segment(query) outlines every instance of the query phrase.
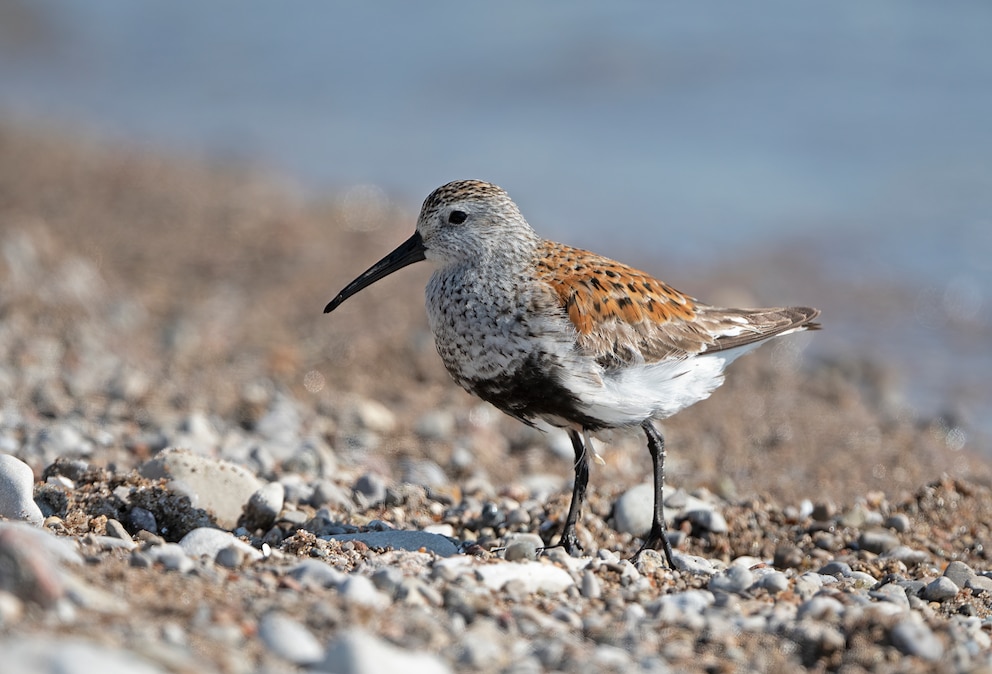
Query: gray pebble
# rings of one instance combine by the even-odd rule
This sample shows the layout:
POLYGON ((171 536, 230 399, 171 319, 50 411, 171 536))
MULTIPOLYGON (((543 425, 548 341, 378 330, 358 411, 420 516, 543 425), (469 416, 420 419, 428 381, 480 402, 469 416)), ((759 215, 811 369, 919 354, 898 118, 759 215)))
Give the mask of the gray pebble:
POLYGON ((269 529, 275 522, 283 507, 285 495, 285 488, 280 482, 270 482, 259 489, 252 494, 244 508, 243 515, 241 522, 248 530, 252 531, 269 529))
POLYGON ((41 526, 44 521, 44 517, 40 509, 33 499, 34 477, 32 469, 25 463, 19 459, 9 454, 0 454, 0 517, 16 520, 25 521, 36 526, 41 526))
POLYGON ((189 497, 193 505, 211 512, 220 526, 229 529, 235 528, 245 504, 262 485, 258 478, 244 468, 230 462, 212 459, 181 449, 166 449, 144 464, 140 470, 142 475, 151 479, 171 478, 170 488, 189 497))
POLYGON ((231 569, 240 568, 244 563, 247 556, 243 550, 234 545, 230 545, 218 551, 215 558, 216 563, 220 566, 231 569))
POLYGON ((318 671, 334 672, 338 674, 382 674, 386 672, 405 672, 411 674, 450 674, 451 668, 436 656, 432 654, 401 649, 363 630, 351 629, 340 632, 336 640, 329 646, 321 663, 313 668, 318 671))
POLYGON ((896 548, 900 543, 899 538, 886 529, 870 529, 862 532, 858 540, 858 545, 860 549, 877 554, 884 554, 896 548))
POLYGON ((404 462, 404 467, 402 479, 403 482, 436 489, 447 485, 449 481, 447 474, 441 466, 434 461, 427 459, 422 460, 404 462))
POLYGON ((869 596, 877 600, 893 604, 903 610, 908 611, 910 610, 909 600, 904 588, 895 583, 890 583, 881 586, 874 590, 869 591, 869 596))
POLYGON ((369 577, 357 574, 350 574, 338 588, 342 597, 347 603, 372 608, 384 608, 391 603, 390 598, 376 588, 375 585, 369 577))
POLYGON ((320 480, 315 484, 313 493, 309 500, 310 505, 315 507, 328 506, 347 512, 351 512, 354 508, 350 493, 347 489, 330 480, 320 480))
POLYGON ((888 559, 893 559, 901 562, 908 567, 912 567, 921 564, 930 562, 930 554, 925 551, 912 548, 905 545, 898 545, 883 556, 888 559))
POLYGON ((975 593, 981 594, 986 593, 992 593, 992 578, 982 575, 976 575, 967 581, 965 587, 975 593))
POLYGON ((344 541, 355 540, 362 541, 372 549, 390 549, 416 551, 422 550, 443 557, 449 557, 457 553, 457 548, 450 540, 442 536, 421 531, 391 530, 387 531, 376 531, 348 534, 332 534, 328 537, 333 540, 344 541))
POLYGON ((882 525, 899 533, 904 533, 910 530, 911 524, 909 517, 906 514, 898 513, 887 517, 882 525))
POLYGON ((722 514, 712 509, 695 509, 684 513, 684 518, 697 527, 704 530, 715 533, 725 533, 729 529, 726 521, 722 514))
POLYGON ((133 540, 131 536, 123 525, 117 520, 112 518, 107 520, 105 527, 108 536, 111 536, 129 541, 133 540))
POLYGON ((929 661, 937 661, 944 655, 944 648, 942 642, 915 613, 894 625, 890 632, 890 638, 893 645, 900 651, 905 654, 919 657, 929 661))
POLYGON ((741 594, 747 591, 754 582, 754 575, 750 570, 743 566, 734 564, 724 571, 711 576, 709 582, 709 589, 715 591, 721 591, 736 594, 741 594))
POLYGON ((949 563, 946 568, 943 575, 953 581, 959 587, 965 587, 968 581, 975 577, 975 572, 968 565, 963 562, 955 560, 949 563))
POLYGON ((673 551, 673 560, 678 570, 700 575, 712 575, 715 571, 713 565, 710 561, 702 557, 687 554, 677 551, 673 551))
POLYGON ((308 629, 295 620, 281 613, 273 611, 265 614, 259 622, 259 635, 262 641, 269 650, 276 655, 296 665, 309 665, 319 661, 323 656, 323 649, 320 643, 308 629))
POLYGON ((204 557, 214 559, 219 552, 231 546, 238 548, 245 555, 254 560, 262 559, 262 553, 247 543, 239 539, 230 533, 217 529, 202 527, 190 531, 178 544, 186 554, 193 558, 204 557))
POLYGON ((447 440, 453 435, 455 427, 455 421, 454 416, 450 411, 444 410, 435 410, 425 414, 416 422, 414 430, 422 439, 437 441, 447 440))
POLYGON ((143 507, 133 506, 128 513, 128 517, 132 528, 138 531, 147 531, 157 533, 158 529, 157 521, 153 513, 143 507))
POLYGON ((959 587, 949 578, 945 576, 941 576, 930 583, 926 585, 922 593, 922 597, 929 601, 943 601, 955 597, 959 591, 959 587))
POLYGON ((645 607, 649 613, 662 622, 673 623, 680 623, 685 616, 704 614, 710 606, 714 605, 715 599, 714 594, 706 590, 688 590, 674 594, 665 595, 650 603, 645 607))
POLYGON ((403 573, 398 568, 391 566, 386 566, 378 569, 372 574, 371 579, 376 588, 391 596, 395 595, 397 591, 404 579, 403 573))
POLYGON ((653 485, 646 483, 635 486, 629 489, 618 498, 614 505, 614 525, 617 530, 638 537, 644 537, 651 530, 653 514, 653 502, 654 494, 653 485))
POLYGON ((580 590, 583 597, 592 600, 599 599, 602 594, 601 582, 595 572, 588 569, 582 574, 581 586, 580 590))
POLYGON ((543 540, 535 534, 516 534, 507 537, 508 541, 504 554, 504 558, 508 561, 535 560, 537 556, 538 550, 544 547, 543 540))
POLYGON ((771 594, 777 594, 783 592, 789 588, 789 579, 785 574, 779 571, 763 574, 756 582, 755 587, 764 589, 771 594))
POLYGON ((382 504, 386 500, 387 492, 387 482, 382 476, 376 473, 366 473, 359 477, 353 488, 355 495, 359 502, 364 507, 371 507, 382 504))
POLYGON ((391 410, 375 400, 360 398, 354 398, 351 412, 353 420, 360 428, 377 433, 390 433, 395 429, 397 424, 395 416, 391 410))
POLYGON ((180 545, 173 543, 166 543, 166 544, 149 548, 146 552, 153 562, 161 563, 165 569, 182 573, 186 573, 192 570, 195 565, 193 561, 186 553, 180 545))
POLYGON ((61 636, 54 647, 51 637, 22 636, 0 640, 0 650, 3 654, 4 671, 12 673, 65 674, 89 674, 93 672, 104 674, 165 674, 167 670, 152 664, 134 652, 111 648, 104 644, 85 641, 77 637, 61 636))
POLYGON ((817 573, 824 575, 839 577, 843 577, 850 576, 852 571, 850 565, 845 562, 836 560, 832 560, 819 569, 817 573))
MULTIPOLYGON (((271 442, 272 447, 283 448, 290 452, 294 451, 298 445, 301 433, 301 415, 297 401, 279 392, 274 397, 268 410, 258 421, 255 426, 255 431, 260 435, 271 442)), ((285 460, 289 456, 279 456, 280 460, 285 460)))
POLYGON ((823 522, 831 520, 836 516, 837 510, 836 505, 833 503, 828 501, 826 502, 819 502, 814 505, 811 512, 811 515, 814 520, 823 522))
POLYGON ((305 588, 331 588, 339 586, 347 578, 346 574, 317 559, 305 559, 290 569, 287 575, 301 583, 305 588))
POLYGON ((836 621, 843 615, 845 608, 841 602, 829 596, 817 595, 806 601, 798 607, 796 616, 798 620, 808 619, 826 622, 836 621))

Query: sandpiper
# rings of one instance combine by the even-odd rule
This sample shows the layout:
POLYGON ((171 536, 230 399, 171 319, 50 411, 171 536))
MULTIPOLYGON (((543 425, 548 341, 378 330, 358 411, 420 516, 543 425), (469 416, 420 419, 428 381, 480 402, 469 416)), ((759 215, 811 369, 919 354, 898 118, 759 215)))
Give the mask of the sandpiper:
POLYGON ((645 434, 654 469, 654 504, 652 528, 637 553, 662 546, 669 566, 675 568, 671 545, 665 532, 663 501, 665 444, 654 423, 706 398, 723 382, 723 371, 730 362, 768 338, 820 327, 814 321, 820 311, 808 307, 732 309, 709 306, 636 269, 595 254, 541 238, 527 222, 507 193, 496 185, 476 180, 460 180, 441 186, 426 197, 413 236, 346 286, 324 309, 326 314, 372 283, 412 263, 427 259, 436 266, 425 291, 428 319, 440 357, 455 383, 528 425, 539 419, 568 431, 575 454, 575 476, 571 502, 559 543, 570 553, 579 550, 575 527, 589 478, 590 433, 606 429, 641 427, 645 434))

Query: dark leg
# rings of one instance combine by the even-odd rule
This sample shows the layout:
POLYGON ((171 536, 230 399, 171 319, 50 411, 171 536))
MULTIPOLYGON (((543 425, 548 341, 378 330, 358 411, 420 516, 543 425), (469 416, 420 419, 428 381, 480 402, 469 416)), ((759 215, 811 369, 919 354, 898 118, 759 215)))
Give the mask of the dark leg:
POLYGON ((666 452, 663 438, 653 425, 650 420, 643 421, 642 426, 647 437, 648 448, 652 458, 654 473, 654 508, 652 526, 650 533, 642 546, 635 555, 635 559, 646 549, 657 549, 659 543, 662 545, 669 568, 675 569, 671 544, 666 534, 663 504, 664 474, 664 464, 666 452))
POLYGON ((569 554, 582 550, 577 541, 576 530, 576 524, 584 498, 589 478, 589 468, 588 457, 580 433, 575 430, 568 430, 575 454, 575 476, 570 507, 565 522, 564 528, 559 543, 569 554))

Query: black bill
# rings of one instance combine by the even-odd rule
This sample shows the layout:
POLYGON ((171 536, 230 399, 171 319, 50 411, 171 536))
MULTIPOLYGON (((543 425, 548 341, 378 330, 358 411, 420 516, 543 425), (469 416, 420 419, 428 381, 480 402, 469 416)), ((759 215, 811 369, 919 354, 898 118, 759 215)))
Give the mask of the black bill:
POLYGON ((425 260, 425 247, 420 232, 415 232, 411 237, 382 259, 371 267, 350 283, 324 308, 324 313, 331 312, 347 299, 373 283, 398 270, 416 262, 425 260))

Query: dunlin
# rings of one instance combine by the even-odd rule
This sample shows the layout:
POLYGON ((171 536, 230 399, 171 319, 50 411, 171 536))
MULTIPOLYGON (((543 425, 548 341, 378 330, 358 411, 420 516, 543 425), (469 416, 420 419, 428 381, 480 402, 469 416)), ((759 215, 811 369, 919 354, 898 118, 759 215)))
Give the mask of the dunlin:
POLYGON ((436 266, 426 288, 426 307, 438 354, 458 385, 528 425, 539 419, 568 431, 575 454, 575 476, 572 499, 559 543, 570 553, 578 549, 576 525, 589 477, 590 434, 605 429, 641 427, 646 436, 654 472, 653 526, 638 552, 662 546, 669 565, 674 567, 671 545, 665 532, 663 505, 665 444, 654 423, 708 397, 723 381, 723 371, 730 362, 766 339, 818 327, 815 308, 726 309, 704 304, 645 273, 593 253, 542 239, 529 225, 507 193, 496 185, 474 180, 450 182, 427 196, 411 237, 345 287, 323 310, 329 313, 355 293, 403 267, 427 259, 436 266))

